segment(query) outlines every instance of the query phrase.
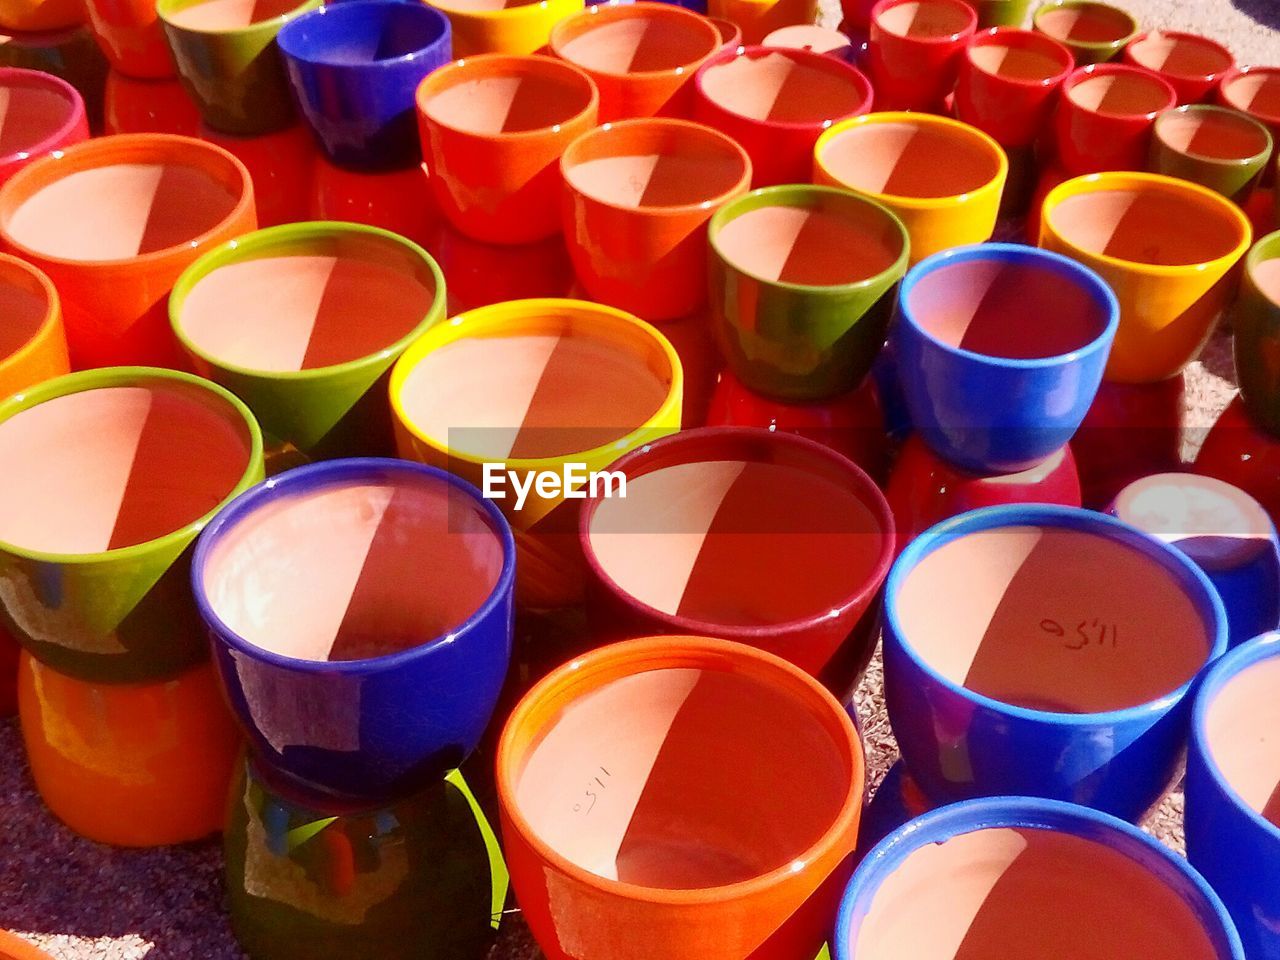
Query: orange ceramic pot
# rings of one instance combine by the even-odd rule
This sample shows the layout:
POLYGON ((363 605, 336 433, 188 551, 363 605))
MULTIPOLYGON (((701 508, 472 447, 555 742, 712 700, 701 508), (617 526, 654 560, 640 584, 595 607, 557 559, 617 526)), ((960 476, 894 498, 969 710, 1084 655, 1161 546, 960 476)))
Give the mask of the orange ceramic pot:
POLYGON ((85 0, 85 7, 90 25, 112 68, 132 77, 147 79, 171 78, 175 76, 175 67, 155 7, 155 0, 85 0))
POLYGON ((0 255, 0 330, 0 400, 31 386, 70 371, 58 294, 52 283, 41 271, 16 257, 0 255))
POLYGON ((237 136, 216 131, 202 124, 200 128, 200 138, 224 148, 242 162, 248 170, 252 181, 259 226, 263 228, 308 220, 316 152, 313 139, 299 123, 282 130, 257 136, 237 136))
POLYGON ((52 960, 50 955, 15 934, 5 931, 0 931, 0 956, 9 960, 52 960))
POLYGON ((179 274, 206 250, 257 227, 253 191, 248 169, 230 153, 209 143, 183 137, 153 134, 104 137, 86 142, 27 166, 0 189, 0 243, 47 274, 60 293, 73 365, 78 368, 136 364, 175 366, 180 356, 167 321, 167 296, 179 274))
POLYGON ((311 186, 310 218, 315 220, 348 221, 392 230, 423 246, 429 241, 438 218, 430 193, 426 173, 420 165, 393 171, 359 171, 344 169, 334 164, 319 151, 315 151, 315 164, 311 186))
POLYGON ((104 129, 109 134, 162 133, 196 137, 201 127, 198 110, 177 79, 135 79, 112 69, 107 72, 104 96, 104 129))
POLYGON ((171 680, 138 684, 101 684, 74 679, 55 671, 24 653, 19 664, 19 709, 33 779, 48 808, 74 832, 98 842, 124 846, 156 846, 196 840, 220 830, 239 739, 210 665, 203 664, 171 680))

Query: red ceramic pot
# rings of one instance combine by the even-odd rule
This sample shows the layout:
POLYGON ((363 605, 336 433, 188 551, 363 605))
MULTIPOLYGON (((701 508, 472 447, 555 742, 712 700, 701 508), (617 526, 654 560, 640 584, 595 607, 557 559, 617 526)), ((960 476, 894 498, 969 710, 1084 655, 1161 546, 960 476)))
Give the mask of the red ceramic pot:
POLYGON ((308 219, 316 153, 314 141, 300 123, 276 132, 255 136, 236 136, 215 131, 201 124, 200 137, 221 147, 236 156, 249 170, 257 203, 259 225, 264 228, 308 219))
POLYGON ((970 41, 961 60, 955 95, 955 110, 957 118, 984 131, 1006 148, 1029 148, 1036 142, 1051 120, 1061 86, 1074 67, 1074 58, 1066 47, 1045 35, 1018 29, 999 27, 977 33, 970 41))
POLYGON ((112 69, 107 74, 104 96, 104 126, 107 134, 163 133, 198 137, 201 124, 197 107, 176 79, 134 79, 112 69))
POLYGON ((3 111, 0 115, 3 125, 3 140, 0 144, 0 185, 32 161, 90 137, 84 102, 75 88, 65 81, 48 73, 16 68, 0 68, 0 94, 4 99, 3 111))
POLYGON ((1218 101, 1222 104, 1249 114, 1267 126, 1275 137, 1280 141, 1280 67, 1262 67, 1246 66, 1229 70, 1220 82, 1217 93, 1218 101))
POLYGON ((371 172, 350 170, 336 166, 321 151, 314 151, 315 160, 310 207, 312 219, 347 221, 382 227, 425 245, 433 232, 437 219, 437 210, 431 198, 425 170, 420 166, 385 172, 371 172))
POLYGON ((749 46, 721 52, 707 62, 695 75, 695 119, 723 132, 741 144, 752 160, 754 187, 811 181, 814 145, 821 133, 835 122, 870 112, 872 101, 871 84, 860 71, 836 59, 808 51, 749 46))
POLYGON ((1135 67, 1113 64, 1080 67, 1064 81, 1056 115, 1055 126, 1058 166, 1073 175, 1107 171, 1145 169, 1154 122, 1158 114, 1177 105, 1177 96, 1172 86, 1159 76, 1135 67))
POLYGON ((86 0, 85 5, 89 23, 112 68, 129 76, 141 79, 174 78, 176 71, 155 7, 155 0, 86 0))
POLYGON ((735 49, 743 43, 743 31, 734 21, 719 17, 708 17, 707 19, 715 26, 721 37, 721 49, 735 49))
POLYGON ((871 13, 869 56, 870 76, 875 87, 876 110, 909 110, 943 112, 947 98, 954 90, 965 46, 977 29, 977 16, 972 6, 962 0, 880 0, 871 13))
POLYGON ((1204 102, 1216 89, 1225 75, 1234 67, 1234 58, 1230 50, 1221 44, 1201 35, 1175 31, 1152 31, 1135 37, 1126 47, 1123 53, 1124 61, 1162 77, 1174 87, 1180 104, 1204 102))
POLYGON ((1208 434, 1195 463, 1195 472, 1225 481, 1249 494, 1265 508, 1274 522, 1280 522, 1280 438, 1265 431, 1250 420, 1241 399, 1237 396, 1225 410, 1208 434))
POLYGON ((481 243, 457 231, 442 219, 436 226, 425 245, 445 273, 449 316, 497 303, 528 299, 562 298, 568 296, 574 284, 572 265, 562 240, 558 237, 536 243, 523 245, 502 245, 481 243))

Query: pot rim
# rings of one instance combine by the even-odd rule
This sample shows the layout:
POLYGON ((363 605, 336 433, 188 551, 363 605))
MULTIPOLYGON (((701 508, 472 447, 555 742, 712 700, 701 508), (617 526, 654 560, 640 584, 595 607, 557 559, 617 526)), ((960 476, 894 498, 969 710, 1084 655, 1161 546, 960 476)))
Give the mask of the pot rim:
MULTIPOLYGON (((443 11, 424 2, 405 3, 400 0, 360 0, 354 3, 340 3, 318 6, 290 19, 281 26, 276 36, 276 42, 284 59, 304 64, 308 67, 350 73, 361 73, 398 67, 437 56, 441 44, 452 44, 452 25, 443 11), (424 45, 397 57, 354 63, 331 59, 325 50, 323 55, 302 52, 294 42, 293 35, 314 18, 329 17, 355 19, 374 11, 393 14, 400 12, 402 8, 414 11, 408 15, 424 18, 424 22, 431 21, 437 29, 435 36, 424 45)), ((340 19, 335 19, 334 24, 341 24, 340 19)))
POLYGON ((1053 37, 1036 31, 1007 26, 998 26, 979 31, 971 37, 965 48, 965 60, 975 71, 1014 85, 1030 88, 1048 88, 1058 86, 1076 69, 1075 59, 1070 49, 1053 37), (1058 72, 1047 78, 1014 77, 992 73, 976 64, 972 58, 972 52, 980 47, 1002 45, 1010 49, 1028 49, 1038 46, 1044 49, 1052 49, 1062 65, 1058 72), (1015 42, 1001 44, 1005 39, 1015 42))
POLYGON ((1215 83, 1235 66, 1235 55, 1224 45, 1209 37, 1188 31, 1157 29, 1141 32, 1130 40, 1123 52, 1125 62, 1156 74, 1172 76, 1184 81, 1198 81, 1215 83), (1211 48, 1225 55, 1227 62, 1221 69, 1207 73, 1183 73, 1170 70, 1163 66, 1158 69, 1149 68, 1137 60, 1133 49, 1153 36, 1168 37, 1184 41, 1190 41, 1198 45, 1211 48))
POLYGON ((1032 17, 1033 28, 1049 36, 1053 36, 1040 28, 1040 19, 1045 13, 1061 9, 1084 9, 1105 10, 1122 15, 1131 25, 1131 31, 1123 37, 1110 41, 1096 41, 1070 40, 1066 42, 1071 46, 1098 52, 1118 51, 1132 41, 1141 31, 1141 26, 1135 17, 1124 8, 1099 0, 1049 0, 1038 7, 1032 17))
POLYGON ((545 18, 550 12, 563 5, 571 6, 576 13, 582 0, 527 0, 516 6, 509 6, 491 10, 479 10, 472 8, 452 6, 445 0, 431 0, 430 6, 434 7, 451 18, 490 23, 523 19, 535 20, 545 18))
POLYGON ((1126 119, 1144 118, 1152 122, 1162 113, 1177 107, 1178 97, 1175 88, 1163 76, 1141 67, 1110 63, 1088 64, 1076 68, 1063 82, 1061 94, 1065 102, 1069 102, 1073 109, 1093 116, 1126 119), (1070 91, 1084 82, 1099 76, 1120 76, 1151 83, 1162 88, 1167 97, 1165 105, 1145 113, 1108 111, 1097 108, 1086 108, 1069 99, 1070 91))
POLYGON ((1272 75, 1280 78, 1280 66, 1270 66, 1250 65, 1240 66, 1236 65, 1227 70, 1219 82, 1219 96, 1229 106, 1252 117, 1261 118, 1268 124, 1280 125, 1280 113, 1267 113, 1251 108, 1243 108, 1233 103, 1229 97, 1227 91, 1238 78, 1254 74, 1272 75))
MULTIPOLYGON (((0 253, 0 280, 7 271, 23 273, 34 280, 41 287, 46 303, 45 314, 30 338, 6 355, 0 355, 0 372, 7 367, 21 362, 37 351, 61 322, 61 309, 58 291, 46 274, 36 266, 9 254, 0 253)), ((37 385, 32 385, 20 392, 26 394, 37 385)))
POLYGON ((1261 263, 1280 259, 1280 229, 1258 239, 1246 255, 1246 272, 1254 283, 1254 272, 1261 263))
POLYGON ((978 28, 978 16, 973 5, 962 0, 924 0, 924 2, 948 6, 955 10, 963 9, 966 15, 966 26, 950 34, 943 36, 917 37, 903 38, 887 30, 878 23, 880 15, 890 9, 914 0, 878 0, 870 11, 869 22, 871 26, 899 39, 909 39, 912 43, 927 44, 952 44, 970 34, 978 28))
POLYGON ((1257 163, 1265 164, 1270 157, 1274 148, 1274 138, 1266 126, 1247 114, 1232 108, 1209 104, 1198 103, 1181 105, 1162 112, 1156 117, 1153 134, 1162 146, 1178 155, 1188 157, 1204 163, 1227 167, 1245 167, 1257 163), (1161 126, 1174 114, 1180 115, 1205 114, 1217 114, 1262 133, 1265 141, 1264 149, 1248 157, 1223 158, 1197 153, 1187 149, 1176 149, 1165 142, 1161 136, 1161 126))
POLYGON ((178 34, 193 35, 208 38, 242 39, 262 34, 274 34, 286 23, 320 6, 323 0, 297 0, 296 6, 277 16, 240 27, 219 29, 197 28, 176 23, 171 19, 173 15, 201 4, 206 0, 156 0, 156 14, 166 29, 178 34))
POLYGON ((674 4, 640 0, 627 4, 600 3, 588 6, 558 21, 550 33, 547 46, 559 59, 589 74, 616 79, 631 78, 653 78, 692 75, 710 57, 718 53, 723 44, 718 30, 706 18, 674 4), (619 21, 633 19, 663 20, 696 30, 700 34, 712 37, 710 50, 701 56, 675 67, 650 70, 621 70, 589 68, 566 57, 562 50, 564 34, 591 17, 598 17, 603 21, 619 21))
POLYGON ((25 160, 35 162, 54 149, 68 149, 62 145, 66 138, 86 122, 86 111, 82 95, 74 86, 57 76, 41 71, 18 67, 0 67, 0 86, 23 86, 54 91, 66 101, 68 108, 65 120, 56 130, 27 148, 15 150, 0 157, 0 166, 25 160))

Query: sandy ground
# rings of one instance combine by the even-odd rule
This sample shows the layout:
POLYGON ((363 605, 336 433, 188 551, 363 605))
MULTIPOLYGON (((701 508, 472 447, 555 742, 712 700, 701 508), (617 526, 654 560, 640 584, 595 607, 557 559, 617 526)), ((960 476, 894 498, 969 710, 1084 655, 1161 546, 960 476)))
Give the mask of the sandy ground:
MULTIPOLYGON (((27 772, 16 722, 0 722, 0 926, 25 934, 60 960, 158 960, 241 958, 222 909, 221 858, 218 842, 212 841, 175 848, 139 851, 110 849, 78 838, 50 816, 39 802, 27 772)), ((1120 0, 1150 26, 1196 30, 1215 37, 1232 48, 1243 63, 1280 63, 1280 0, 1120 0)), ((1189 426, 1208 427, 1232 396, 1230 349, 1224 335, 1218 337, 1191 371, 1186 420, 1189 426)), ((896 747, 882 706, 880 665, 877 658, 856 696, 873 783, 880 779, 896 757, 896 747)), ((508 922, 490 960, 532 960, 538 954, 519 922, 508 922)), ((1181 794, 1175 792, 1152 819, 1147 828, 1176 848, 1181 848, 1181 794)))

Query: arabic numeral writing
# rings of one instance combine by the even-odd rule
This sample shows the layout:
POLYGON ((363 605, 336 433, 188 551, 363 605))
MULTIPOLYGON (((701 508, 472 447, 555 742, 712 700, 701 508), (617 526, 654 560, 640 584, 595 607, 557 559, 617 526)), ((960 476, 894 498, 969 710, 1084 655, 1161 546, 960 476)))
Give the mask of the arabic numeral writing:
POLYGON ((1077 651, 1097 647, 1115 649, 1118 643, 1118 625, 1096 618, 1080 620, 1073 628, 1069 623, 1065 625, 1055 620, 1047 618, 1040 621, 1039 628, 1044 634, 1059 639, 1067 649, 1077 651))
POLYGON ((599 800, 600 793, 607 789, 611 774, 605 767, 600 766, 583 791, 584 798, 575 803, 572 809, 573 813, 589 814, 599 800))

